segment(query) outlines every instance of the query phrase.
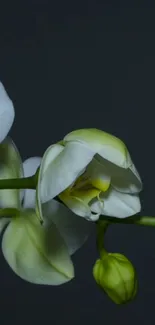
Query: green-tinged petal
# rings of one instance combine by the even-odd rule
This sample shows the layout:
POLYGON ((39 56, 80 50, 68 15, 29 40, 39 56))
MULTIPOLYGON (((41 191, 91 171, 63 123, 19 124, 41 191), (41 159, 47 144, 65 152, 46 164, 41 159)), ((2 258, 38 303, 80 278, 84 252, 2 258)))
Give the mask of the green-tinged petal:
POLYGON ((41 202, 43 203, 53 198, 58 195, 71 185, 76 179, 79 175, 82 170, 87 166, 94 156, 94 152, 84 145, 76 142, 70 142, 72 143, 67 143, 65 147, 64 147, 59 144, 54 145, 48 148, 43 157, 39 174, 38 185, 40 193, 41 202))
POLYGON ((82 129, 73 131, 65 136, 64 141, 69 142, 73 142, 71 141, 82 143, 92 150, 94 150, 95 153, 117 165, 124 168, 128 168, 131 164, 131 159, 128 151, 127 148, 123 142, 118 138, 112 135, 100 130, 93 128, 91 129, 82 129))
POLYGON ((74 268, 66 246, 55 225, 53 224, 49 227, 41 226, 33 210, 29 210, 19 217, 12 219, 4 234, 2 242, 2 249, 5 259, 16 274, 26 281, 37 284, 52 285, 59 285, 69 281, 74 277, 74 268))
POLYGON ((8 134, 13 123, 15 115, 14 107, 12 102, 8 95, 7 94, 5 89, 2 83, 0 81, 0 142, 2 142, 8 134))
POLYGON ((57 200, 52 200, 43 204, 42 205, 42 212, 44 216, 44 220, 45 224, 50 224, 52 220, 52 222, 54 222, 61 235, 65 241, 66 244, 71 255, 75 253, 85 242, 90 234, 94 226, 93 222, 89 222, 83 218, 78 218, 80 217, 76 215, 61 203, 56 201, 57 200))
POLYGON ((101 211, 100 201, 94 200, 95 201, 91 203, 91 210, 96 213, 101 213, 106 216, 108 216, 120 218, 125 218, 133 215, 139 212, 140 212, 141 208, 140 200, 138 195, 128 194, 119 192, 111 187, 108 191, 104 193, 101 197, 104 201, 102 212, 101 211))
POLYGON ((0 220, 0 236, 5 227, 10 221, 10 218, 1 217, 0 220))
MULTIPOLYGON (((24 176, 24 177, 28 177, 33 176, 36 172, 38 167, 40 166, 41 162, 41 157, 33 157, 26 159, 23 164, 24 176)), ((36 194, 36 190, 30 189, 26 189, 24 195, 23 207, 26 208, 34 208, 35 206, 36 194)))
POLYGON ((77 190, 72 193, 73 194, 67 195, 69 194, 64 192, 60 195, 59 196, 61 201, 74 213, 79 216, 84 218, 89 221, 94 221, 98 220, 99 216, 99 215, 97 212, 96 214, 92 213, 90 208, 89 203, 93 198, 97 197, 100 193, 100 191, 96 189, 93 189, 89 190, 77 190))
MULTIPOLYGON (((17 178, 19 178, 23 176, 23 171, 21 158, 17 148, 12 140, 8 137, 0 144, 0 179, 17 178)), ((8 208, 20 208, 20 199, 19 190, 14 189, 12 190, 2 190, 1 188, 0 193, 0 207, 3 208, 7 207, 8 208)))
POLYGON ((99 162, 104 164, 104 166, 109 174, 111 175, 111 183, 116 190, 126 193, 139 193, 142 189, 142 182, 139 174, 134 164, 132 163, 130 167, 128 169, 124 169, 113 164, 105 160, 104 159, 104 163, 98 156, 97 159, 99 162))

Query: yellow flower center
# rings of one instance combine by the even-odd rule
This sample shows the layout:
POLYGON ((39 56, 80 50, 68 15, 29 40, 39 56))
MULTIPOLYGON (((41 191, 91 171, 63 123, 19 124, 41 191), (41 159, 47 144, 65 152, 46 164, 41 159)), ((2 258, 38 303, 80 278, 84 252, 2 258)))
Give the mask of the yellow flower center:
POLYGON ((63 192, 59 195, 60 199, 63 201, 65 201, 66 196, 72 198, 77 198, 88 204, 92 199, 97 198, 100 200, 99 196, 101 192, 103 192, 107 191, 110 185, 110 181, 108 178, 104 177, 104 178, 97 176, 93 176, 89 175, 86 170, 80 177, 76 178, 78 179, 74 182, 74 184, 69 187, 63 192))

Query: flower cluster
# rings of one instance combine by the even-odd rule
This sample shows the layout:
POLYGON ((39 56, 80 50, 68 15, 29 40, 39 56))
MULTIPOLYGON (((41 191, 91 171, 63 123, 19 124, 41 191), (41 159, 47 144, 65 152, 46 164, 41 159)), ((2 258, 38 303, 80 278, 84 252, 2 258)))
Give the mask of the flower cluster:
MULTIPOLYGON (((32 157, 23 162, 19 152, 13 141, 8 135, 15 117, 14 105, 0 82, 0 210, 0 231, 3 231, 2 250, 5 258, 9 265, 16 274, 27 281, 38 284, 59 285, 68 281, 74 277, 74 268, 71 256, 82 246, 101 217, 125 219, 138 213, 141 209, 139 194, 142 189, 142 182, 139 174, 124 143, 116 137, 98 129, 87 129, 75 130, 68 134, 59 142, 51 145, 45 152, 43 157, 32 157), (27 180, 27 187, 22 185, 23 179, 27 180), (29 186, 28 180, 33 180, 34 186, 29 186)), ((115 288, 119 286, 119 298, 114 300, 125 301, 125 295, 122 283, 130 278, 129 301, 131 292, 132 298, 135 294, 135 286, 131 280, 133 272, 132 266, 128 267, 130 262, 123 256, 123 262, 121 256, 108 255, 102 259, 97 261, 93 273, 97 283, 100 283, 109 296, 116 297, 115 288), (119 278, 117 284, 114 278, 116 274, 113 270, 116 263, 117 256, 117 266, 123 263, 123 271, 125 275, 119 278), (124 271, 126 266, 130 269, 128 273, 124 271), (112 270, 107 273, 110 265, 112 265, 112 270), (98 279, 98 274, 102 277, 102 279, 98 279)))

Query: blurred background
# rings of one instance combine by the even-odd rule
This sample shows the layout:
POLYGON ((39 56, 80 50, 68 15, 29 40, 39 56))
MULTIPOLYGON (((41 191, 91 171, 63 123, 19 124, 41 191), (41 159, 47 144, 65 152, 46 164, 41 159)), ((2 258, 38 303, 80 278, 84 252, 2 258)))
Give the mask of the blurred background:
MULTIPOLYGON (((95 127, 111 133, 121 138, 127 145, 144 184, 144 190, 141 196, 143 208, 141 212, 145 215, 155 215, 154 194, 155 168, 155 108, 155 48, 154 44, 155 34, 155 5, 153 1, 98 1, 92 0, 80 2, 76 1, 59 1, 35 0, 15 1, 2 1, 0 5, 0 79, 14 103, 16 114, 16 118, 10 134, 20 151, 23 160, 31 156, 42 155, 49 145, 59 140, 72 129, 95 127)), ((151 325, 155 323, 155 229, 147 227, 128 225, 114 225, 109 228, 106 238, 106 246, 109 251, 123 253, 133 262, 137 270, 139 278, 139 292, 135 301, 123 306, 116 306, 97 287, 92 276, 92 267, 98 256, 95 245, 95 232, 73 258, 75 264, 76 276, 74 280, 69 283, 59 287, 47 287, 33 285, 23 281, 14 274, 0 255, 0 294, 1 298, 0 317, 1 324, 24 323, 29 324, 41 321, 45 324, 106 324, 125 324, 138 323, 151 325)))

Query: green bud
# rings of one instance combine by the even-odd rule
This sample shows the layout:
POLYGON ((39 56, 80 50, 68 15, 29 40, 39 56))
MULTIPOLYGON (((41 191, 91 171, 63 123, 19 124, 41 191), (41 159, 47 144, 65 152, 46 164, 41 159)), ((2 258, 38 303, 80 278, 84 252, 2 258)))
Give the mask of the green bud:
POLYGON ((137 292, 137 283, 138 285, 137 279, 136 272, 132 264, 124 255, 117 253, 107 253, 102 259, 98 259, 95 264, 93 268, 93 275, 97 283, 113 301, 117 304, 122 304, 126 303, 134 298, 137 292))

